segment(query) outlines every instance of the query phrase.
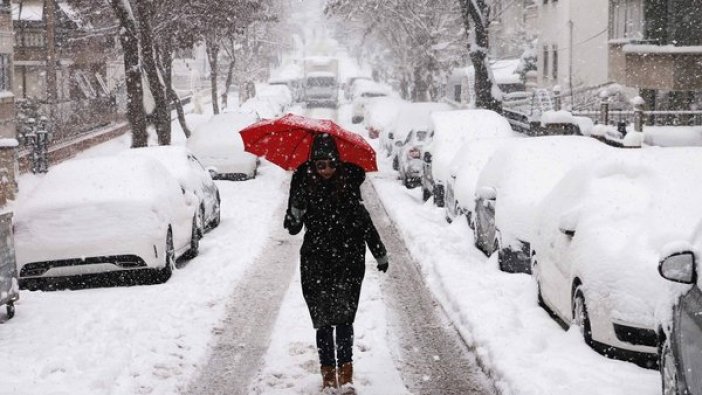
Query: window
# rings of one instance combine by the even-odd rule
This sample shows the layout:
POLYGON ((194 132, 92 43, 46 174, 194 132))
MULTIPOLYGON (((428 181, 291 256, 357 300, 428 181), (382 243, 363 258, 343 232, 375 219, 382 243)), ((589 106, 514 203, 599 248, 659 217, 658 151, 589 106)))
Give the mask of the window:
POLYGON ((552 58, 552 66, 551 73, 553 80, 557 80, 558 78, 558 47, 555 43, 552 47, 553 51, 552 58))
POLYGON ((0 91, 8 91, 12 90, 11 81, 12 70, 10 66, 10 54, 0 54, 0 91))
POLYGON ((454 85, 454 96, 453 100, 456 102, 461 102, 461 85, 454 85))
POLYGON ((545 46, 544 44, 543 51, 543 52, 542 75, 545 80, 548 76, 549 53, 549 48, 546 44, 545 46))
POLYGON ((610 27, 610 39, 629 40, 642 40, 644 31, 644 13, 643 0, 613 0, 611 4, 611 9, 610 16, 611 20, 610 27))

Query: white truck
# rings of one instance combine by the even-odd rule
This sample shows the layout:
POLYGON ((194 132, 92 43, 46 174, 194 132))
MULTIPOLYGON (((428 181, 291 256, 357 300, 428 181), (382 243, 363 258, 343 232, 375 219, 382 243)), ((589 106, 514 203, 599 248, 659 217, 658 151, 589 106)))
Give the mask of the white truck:
POLYGON ((304 100, 308 107, 319 106, 330 106, 334 108, 338 108, 338 59, 333 57, 323 56, 311 56, 304 59, 304 100))

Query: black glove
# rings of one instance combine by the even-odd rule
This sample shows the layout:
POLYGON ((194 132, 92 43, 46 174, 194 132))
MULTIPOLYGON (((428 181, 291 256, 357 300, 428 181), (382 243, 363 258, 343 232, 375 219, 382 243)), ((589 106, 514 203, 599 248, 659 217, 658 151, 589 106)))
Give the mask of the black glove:
POLYGON ((377 267, 378 271, 380 271, 384 273, 388 270, 389 264, 387 256, 386 255, 379 258, 377 258, 377 267))

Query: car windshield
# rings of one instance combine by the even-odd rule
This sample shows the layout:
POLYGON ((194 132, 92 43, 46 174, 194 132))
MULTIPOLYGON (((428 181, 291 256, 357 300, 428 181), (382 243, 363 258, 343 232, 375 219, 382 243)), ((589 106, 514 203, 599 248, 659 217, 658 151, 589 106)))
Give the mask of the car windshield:
POLYGON ((415 139, 418 141, 425 141, 427 138, 429 134, 427 131, 417 131, 415 135, 415 139))
POLYGON ((333 77, 312 77, 307 79, 307 86, 310 87, 320 87, 333 86, 335 82, 333 77))
POLYGON ((387 96, 383 93, 377 92, 366 92, 362 93, 361 97, 367 98, 382 97, 387 96))

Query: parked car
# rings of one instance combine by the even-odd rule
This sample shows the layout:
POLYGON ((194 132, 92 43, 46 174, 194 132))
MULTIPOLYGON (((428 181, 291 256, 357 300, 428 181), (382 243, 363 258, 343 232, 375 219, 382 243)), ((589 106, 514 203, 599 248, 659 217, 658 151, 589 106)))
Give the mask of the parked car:
POLYGON ((357 124, 364 120, 364 112, 365 106, 371 98, 385 97, 390 95, 392 91, 389 86, 371 80, 357 79, 353 85, 352 90, 352 123, 357 124))
POLYGON ((265 99, 269 101, 279 108, 280 108, 280 116, 293 104, 293 94, 287 85, 277 84, 273 85, 265 84, 258 84, 256 88, 256 98, 261 99, 265 99))
POLYGON ((514 139, 494 152, 490 159, 483 169, 476 185, 475 206, 475 224, 474 231, 476 247, 488 255, 497 252, 500 271, 531 273, 530 257, 533 234, 538 219, 535 208, 562 178, 569 170, 582 163, 593 163, 605 157, 613 149, 591 138, 579 136, 545 136, 532 138, 514 139))
POLYGON ((662 393, 676 395, 680 394, 693 395, 702 395, 702 337, 702 292, 700 285, 697 252, 692 248, 683 248, 669 254, 660 262, 659 271, 664 278, 679 283, 692 285, 687 291, 682 294, 674 305, 670 324, 666 325, 660 350, 660 359, 659 363, 662 380, 662 393))
MULTIPOLYGON (((433 135, 433 127, 430 116, 435 112, 449 111, 453 108, 447 103, 429 102, 419 102, 417 103, 408 103, 401 108, 397 116, 397 121, 394 129, 392 133, 392 143, 390 151, 390 156, 392 160, 392 165, 394 170, 399 170, 400 162, 400 155, 405 146, 409 142, 407 136, 414 131, 416 136, 418 132, 426 132, 419 134, 425 137, 412 147, 420 148, 424 146, 426 142, 426 138, 433 135)), ((421 175, 421 172, 417 174, 421 175)))
MULTIPOLYGON (((246 112, 255 114, 260 119, 272 119, 283 115, 283 107, 278 103, 272 101, 268 98, 264 97, 252 97, 241 104, 240 111, 246 113, 246 112)), ((234 111, 235 114, 237 111, 234 111)))
POLYGON ((451 222, 461 215, 465 215, 470 229, 474 228, 475 188, 481 171, 496 150, 511 140, 510 138, 489 138, 483 139, 470 140, 461 147, 450 164, 445 196, 446 220, 451 222))
POLYGON ((434 198, 434 204, 439 207, 444 207, 445 189, 448 181, 450 165, 458 150, 467 142, 480 139, 502 137, 512 137, 516 135, 505 118, 490 110, 457 110, 453 111, 434 112, 431 116, 431 124, 434 134, 430 143, 424 146, 422 151, 423 169, 421 182, 423 199, 428 200, 432 195, 434 198))
MULTIPOLYGON (((579 326, 586 342, 603 354, 651 366, 657 361, 659 346, 659 327, 672 310, 676 296, 682 292, 679 286, 660 277, 658 270, 660 259, 681 251, 694 251, 681 242, 697 232, 702 214, 702 191, 696 187, 702 176, 701 148, 651 148, 632 150, 615 150, 608 159, 599 159, 577 167, 567 174, 542 202, 536 211, 539 217, 532 243, 532 265, 540 302, 561 320, 579 326)), ((668 262, 682 265, 682 260, 671 258, 668 262)))
POLYGON ((292 96, 292 102, 298 102, 302 101, 303 93, 303 85, 301 76, 289 76, 287 77, 282 77, 272 78, 268 80, 268 84, 272 86, 276 85, 280 85, 287 86, 292 96))
POLYGON ((129 156, 134 155, 144 155, 157 160, 167 168, 172 175, 178 181, 180 186, 196 196, 198 200, 197 220, 201 238, 205 232, 218 226, 220 222, 220 213, 221 201, 219 191, 210 174, 192 153, 182 146, 151 146, 149 147, 137 148, 128 150, 124 154, 129 156))
POLYGON ((179 186, 177 181, 162 164, 151 158, 135 156, 126 161, 124 157, 115 156, 68 161, 53 167, 36 188, 30 198, 19 203, 15 211, 15 247, 20 286, 32 289, 41 281, 98 273, 122 271, 147 271, 148 277, 165 282, 171 275, 177 258, 197 256, 199 241, 196 219, 197 197, 179 186))
POLYGON ((369 76, 353 76, 349 78, 344 82, 342 87, 344 92, 344 98, 347 100, 351 100, 353 91, 354 84, 358 81, 372 81, 372 78, 369 76))
POLYGON ((397 116, 402 106, 408 103, 400 98, 392 97, 379 97, 370 99, 364 107, 364 124, 370 138, 373 139, 379 138, 379 145, 389 156, 389 151, 391 144, 392 137, 388 137, 391 132, 395 129, 395 125, 397 121, 397 116))
POLYGON ((256 113, 249 111, 235 111, 233 112, 225 112, 214 116, 208 121, 197 126, 193 131, 186 143, 187 148, 198 158, 202 165, 211 172, 213 179, 221 179, 238 181, 251 179, 255 177, 259 161, 255 155, 244 151, 243 142, 238 132, 242 129, 260 120, 256 113))
POLYGON ((421 148, 430 140, 431 130, 411 130, 399 151, 397 157, 399 175, 405 187, 410 188, 415 188, 421 184, 422 161, 421 160, 421 148))

